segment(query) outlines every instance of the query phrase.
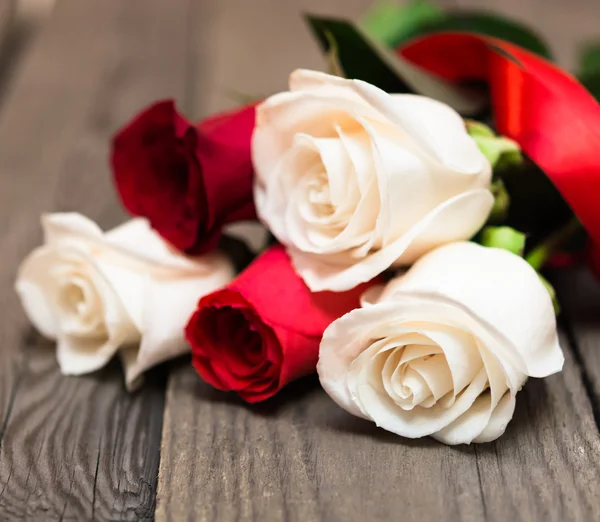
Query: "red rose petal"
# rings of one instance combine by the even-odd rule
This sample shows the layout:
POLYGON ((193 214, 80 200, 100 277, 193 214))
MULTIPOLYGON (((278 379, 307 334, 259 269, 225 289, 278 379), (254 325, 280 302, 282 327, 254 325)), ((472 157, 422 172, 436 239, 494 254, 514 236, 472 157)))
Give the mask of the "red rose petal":
POLYGON ((229 286, 201 299, 197 309, 187 325, 186 334, 192 349, 193 364, 200 376, 210 383, 217 382, 219 388, 237 391, 242 398, 250 403, 268 399, 291 381, 315 371, 321 337, 327 326, 340 316, 359 306, 360 295, 370 284, 364 284, 350 292, 313 294, 294 271, 289 258, 281 246, 275 246, 261 256, 229 286))
POLYGON ((228 223, 255 218, 252 190, 251 136, 254 124, 254 107, 250 106, 228 113, 217 115, 194 126, 178 112, 172 100, 164 100, 150 106, 135 117, 114 136, 111 161, 116 185, 123 204, 131 214, 147 218, 155 230, 177 248, 190 254, 197 255, 215 248, 223 226, 228 223))

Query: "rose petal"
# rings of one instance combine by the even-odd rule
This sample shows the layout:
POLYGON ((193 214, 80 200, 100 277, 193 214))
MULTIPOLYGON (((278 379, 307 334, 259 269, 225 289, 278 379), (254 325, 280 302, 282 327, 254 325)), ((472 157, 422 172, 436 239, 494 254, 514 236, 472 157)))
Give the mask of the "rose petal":
POLYGON ((407 412, 396 406, 387 395, 376 392, 373 387, 364 382, 356 388, 357 399, 373 421, 379 426, 396 434, 410 438, 417 438, 434 434, 444 428, 471 408, 473 404, 485 388, 487 379, 485 371, 481 370, 479 374, 459 396, 451 407, 443 408, 438 404, 428 408, 418 408, 407 412))
POLYGON ((20 266, 15 287, 25 312, 37 330, 46 337, 54 339, 58 336, 59 326, 55 304, 51 297, 54 293, 54 282, 47 277, 47 268, 54 258, 52 251, 47 247, 40 247, 32 252, 23 262, 20 266))
POLYGON ((353 287, 362 282, 368 281, 388 268, 395 263, 410 263, 441 243, 456 240, 470 238, 484 223, 493 205, 493 197, 487 189, 477 189, 453 197, 437 207, 409 230, 406 234, 384 248, 349 266, 332 265, 319 257, 305 253, 292 246, 288 250, 296 270, 302 277, 310 289, 314 292, 326 290, 343 291, 353 287))
POLYGON ((533 268, 521 258, 505 250, 480 247, 473 243, 462 242, 441 247, 416 263, 397 285, 396 292, 400 293, 439 296, 460 304, 478 317, 481 324, 490 325, 509 341, 503 348, 511 350, 514 361, 522 361, 521 371, 533 377, 543 377, 558 371, 562 368, 564 360, 558 341, 555 316, 550 296, 533 268))
POLYGON ((189 351, 189 347, 184 340, 184 328, 199 299, 225 285, 234 277, 235 272, 233 266, 226 256, 214 253, 210 258, 212 269, 209 274, 198 277, 188 277, 175 280, 146 279, 143 293, 139 303, 143 306, 141 331, 144 332, 136 359, 127 361, 125 368, 127 383, 134 384, 138 377, 150 368, 189 351))
POLYGON ((521 258, 505 251, 486 248, 470 243, 454 243, 440 248, 421 259, 405 274, 390 282, 376 301, 371 300, 366 307, 352 311, 330 325, 323 336, 317 369, 324 389, 338 404, 354 415, 374 420, 378 426, 406 437, 432 436, 448 444, 490 441, 501 435, 513 414, 515 398, 531 371, 541 377, 560 369, 564 359, 558 343, 554 313, 549 296, 535 271, 521 258))
POLYGON ((121 324, 112 326, 112 335, 106 340, 95 338, 86 338, 70 336, 60 337, 57 340, 57 359, 61 372, 65 375, 82 375, 96 371, 106 366, 115 354, 120 346, 132 335, 129 325, 125 324, 121 324))

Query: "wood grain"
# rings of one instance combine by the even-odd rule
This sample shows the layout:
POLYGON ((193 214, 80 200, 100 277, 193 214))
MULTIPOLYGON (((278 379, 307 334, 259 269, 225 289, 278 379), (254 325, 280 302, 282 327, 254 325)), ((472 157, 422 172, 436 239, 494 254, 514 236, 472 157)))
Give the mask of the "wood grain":
MULTIPOLYGON (((124 218, 116 203, 106 165, 108 141, 113 131, 143 105, 162 96, 175 96, 186 113, 197 117, 235 104, 228 90, 265 94, 284 88, 291 67, 321 68, 323 63, 298 14, 303 11, 358 17, 370 0, 61 0, 44 30, 26 50, 24 59, 13 66, 0 109, 0 310, 0 512, 0 520, 152 520, 158 479, 156 521, 338 521, 391 520, 584 521, 597 519, 600 508, 600 369, 598 316, 600 296, 588 274, 576 273, 558 288, 565 308, 562 339, 567 359, 564 372, 543 381, 531 380, 518 397, 516 415, 505 436, 493 444, 450 448, 429 440, 409 441, 395 437, 343 412, 323 393, 314 377, 294 384, 269 403, 251 407, 202 383, 184 359, 170 374, 165 400, 165 372, 154 372, 142 392, 131 396, 124 391, 118 363, 87 378, 60 377, 52 345, 32 332, 11 289, 19 262, 41 239, 37 216, 44 211, 79 210, 109 227, 124 218), (157 480, 161 431, 160 476, 157 480)), ((597 35, 599 16, 597 0, 507 0, 501 4, 490 0, 448 0, 447 4, 491 7, 530 22, 553 41, 561 64, 574 65, 576 44, 597 35)))
POLYGON ((13 25, 15 16, 16 8, 16 2, 13 0, 8 0, 0 3, 0 52, 5 42, 6 38, 10 31, 13 25))
POLYGON ((116 128, 148 102, 163 96, 183 97, 185 89, 186 24, 189 0, 132 0, 61 0, 44 28, 28 48, 8 86, 0 118, 0 251, 3 259, 0 268, 0 424, 0 520, 149 520, 153 518, 164 395, 165 374, 154 374, 154 381, 137 395, 126 394, 121 371, 117 364, 88 378, 63 378, 56 365, 53 345, 33 335, 12 289, 19 261, 42 240, 38 219, 41 212, 79 210, 108 227, 124 218, 116 202, 107 165, 109 138, 116 128))
POLYGON ((579 370, 568 351, 565 371, 544 381, 531 380, 518 398, 516 414, 504 437, 492 444, 450 448, 430 440, 411 441, 396 437, 345 413, 320 389, 315 378, 291 386, 270 403, 251 407, 200 382, 191 369, 183 367, 171 377, 167 401, 157 513, 157 521, 183 520, 210 521, 334 521, 397 520, 400 513, 403 520, 532 521, 593 520, 598 508, 600 470, 599 463, 600 445, 589 402, 579 376, 579 370))
POLYGON ((561 305, 564 309, 562 316, 576 362, 579 368, 581 379, 592 404, 594 417, 598 430, 600 430, 600 314, 600 286, 589 271, 579 269, 553 274, 553 282, 559 295, 561 305))
MULTIPOLYGON (((518 398, 516 414, 504 437, 492 444, 450 448, 429 440, 413 441, 397 438, 343 412, 329 399, 313 377, 293 385, 265 405, 248 406, 232 396, 211 389, 197 378, 190 366, 183 363, 170 374, 166 399, 156 521, 346 521, 383 520, 554 521, 595 519, 600 508, 600 441, 594 417, 595 402, 590 399, 589 384, 582 376, 582 357, 569 327, 561 334, 567 360, 563 373, 542 381, 531 380, 518 398)), ((297 13, 312 9, 356 18, 369 2, 327 2, 231 1, 203 3, 207 34, 200 30, 191 46, 197 68, 191 80, 198 95, 189 106, 198 116, 233 105, 221 87, 232 87, 244 92, 262 94, 283 88, 291 66, 322 68, 322 62, 297 13)), ((530 22, 557 43, 561 62, 573 65, 575 44, 592 33, 589 19, 583 32, 577 25, 562 27, 562 35, 556 38, 558 22, 571 5, 579 14, 566 16, 572 22, 595 14, 597 4, 540 0, 512 1, 492 6, 530 22)), ((448 2, 490 8, 491 0, 448 2)), ((584 337, 591 348, 597 346, 598 336, 584 337)))

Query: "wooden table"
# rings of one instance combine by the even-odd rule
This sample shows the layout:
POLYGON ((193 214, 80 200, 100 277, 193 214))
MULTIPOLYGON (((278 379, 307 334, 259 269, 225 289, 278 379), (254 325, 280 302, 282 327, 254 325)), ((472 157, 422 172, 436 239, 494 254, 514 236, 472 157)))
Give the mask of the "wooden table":
MULTIPOLYGON (((301 11, 335 13, 357 18, 370 1, 362 0, 59 0, 56 10, 25 49, 6 84, 0 112, 0 520, 69 521, 149 520, 168 521, 352 521, 385 520, 591 521, 600 519, 600 288, 584 273, 573 274, 567 285, 558 281, 564 309, 561 337, 566 357, 564 372, 542 381, 532 379, 518 398, 515 416, 504 437, 492 444, 448 448, 431 440, 410 441, 397 438, 343 412, 327 397, 313 377, 291 386, 272 401, 251 407, 202 383, 185 360, 154 371, 142 391, 130 396, 124 389, 118 364, 85 378, 62 378, 55 361, 54 347, 32 331, 12 289, 19 261, 42 240, 38 217, 41 212, 77 210, 109 227, 125 218, 113 193, 107 162, 108 141, 113 132, 141 107, 159 97, 174 96, 186 114, 199 117, 234 104, 226 94, 230 89, 260 94, 283 89, 292 67, 322 68, 323 63, 299 15, 301 11)), ((524 19, 554 41, 561 64, 573 65, 577 43, 600 36, 600 3, 596 0, 506 0, 496 8, 524 19)), ((459 2, 463 5, 491 6, 492 0, 459 2)))

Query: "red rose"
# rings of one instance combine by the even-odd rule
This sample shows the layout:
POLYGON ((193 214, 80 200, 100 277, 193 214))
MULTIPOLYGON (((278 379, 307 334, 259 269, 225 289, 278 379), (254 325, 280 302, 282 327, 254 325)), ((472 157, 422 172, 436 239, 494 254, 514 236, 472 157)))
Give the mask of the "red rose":
POLYGON ((359 306, 359 297, 370 284, 364 284, 350 291, 342 293, 322 292, 312 294, 295 271, 283 247, 278 245, 271 248, 256 260, 234 281, 227 287, 202 298, 186 329, 186 336, 192 348, 193 365, 203 379, 218 389, 237 392, 247 402, 259 402, 272 396, 291 381, 315 372, 321 338, 328 325, 341 316, 359 306))
POLYGON ((517 141, 524 151, 548 176, 579 219, 592 240, 590 261, 596 273, 600 278, 600 211, 597 204, 597 196, 600 192, 600 105, 576 79, 550 62, 517 46, 495 38, 465 33, 439 33, 420 38, 397 51, 415 63, 449 80, 478 79, 487 81, 490 88, 496 126, 499 132, 517 141))
POLYGON ((154 104, 140 113, 113 137, 112 164, 115 181, 123 204, 131 214, 147 218, 154 229, 175 247, 193 256, 214 249, 224 225, 231 222, 255 218, 252 190, 253 174, 250 145, 254 124, 255 112, 253 106, 207 119, 194 126, 178 113, 172 100, 165 100, 154 104))

